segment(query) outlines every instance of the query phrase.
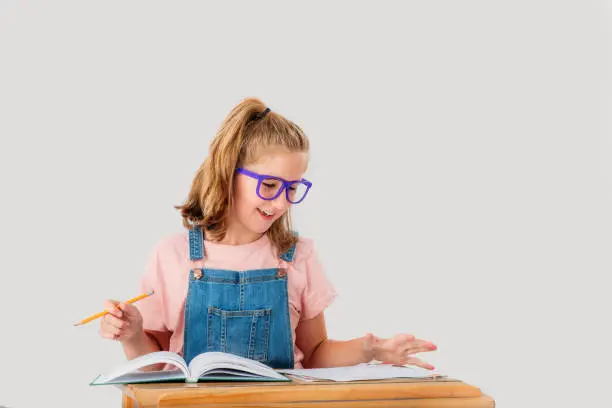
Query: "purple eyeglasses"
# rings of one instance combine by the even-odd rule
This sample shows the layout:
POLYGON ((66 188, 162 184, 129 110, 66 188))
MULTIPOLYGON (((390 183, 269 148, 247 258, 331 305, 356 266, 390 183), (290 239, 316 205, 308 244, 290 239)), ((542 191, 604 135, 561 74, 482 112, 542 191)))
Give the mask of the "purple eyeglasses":
POLYGON ((305 179, 290 181, 285 180, 281 178, 273 176, 260 174, 253 172, 243 168, 237 168, 236 172, 258 180, 256 192, 259 197, 264 200, 273 200, 276 198, 285 190, 287 200, 293 204, 297 204, 303 201, 312 185, 312 183, 305 179))

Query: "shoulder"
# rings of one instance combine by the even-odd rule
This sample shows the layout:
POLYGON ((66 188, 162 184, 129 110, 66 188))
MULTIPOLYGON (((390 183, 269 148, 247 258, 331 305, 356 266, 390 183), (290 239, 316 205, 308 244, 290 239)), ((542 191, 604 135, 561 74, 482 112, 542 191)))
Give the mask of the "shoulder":
POLYGON ((299 236, 296 245, 294 261, 295 264, 306 262, 313 257, 317 258, 316 257, 316 252, 314 240, 310 238, 299 236))
POLYGON ((317 276, 324 274, 324 269, 322 264, 321 264, 316 245, 313 239, 306 237, 299 237, 296 245, 294 258, 292 265, 295 271, 309 280, 317 276))
POLYGON ((300 320, 308 320, 318 315, 331 303, 336 296, 336 292, 332 283, 329 279, 322 264, 319 259, 314 240, 306 237, 299 237, 293 264, 293 273, 290 279, 291 286, 298 292, 301 300, 301 313, 300 320))
POLYGON ((186 260, 188 255, 188 231, 183 231, 166 236, 158 240, 153 247, 150 254, 150 258, 159 262, 165 263, 170 262, 180 262, 186 260))

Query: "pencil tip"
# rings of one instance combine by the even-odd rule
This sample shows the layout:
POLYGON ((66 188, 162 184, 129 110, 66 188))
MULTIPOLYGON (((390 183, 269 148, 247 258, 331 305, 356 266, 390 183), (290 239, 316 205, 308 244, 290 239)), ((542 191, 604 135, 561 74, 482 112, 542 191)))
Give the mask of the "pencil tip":
POLYGON ((81 324, 79 323, 75 323, 74 326, 78 326, 81 324))

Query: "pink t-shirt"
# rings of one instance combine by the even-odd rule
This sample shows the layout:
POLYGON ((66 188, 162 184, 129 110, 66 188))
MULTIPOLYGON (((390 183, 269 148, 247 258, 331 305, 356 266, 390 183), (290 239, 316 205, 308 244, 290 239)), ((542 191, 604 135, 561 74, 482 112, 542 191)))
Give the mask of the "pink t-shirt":
MULTIPOLYGON (((146 330, 171 332, 169 351, 183 354, 184 313, 188 284, 188 277, 191 266, 189 258, 188 231, 165 238, 153 248, 145 273, 140 282, 141 293, 154 290, 155 294, 135 304, 141 312, 146 330)), ((335 289, 327 278, 317 257, 312 240, 300 237, 297 244, 293 263, 287 263, 289 310, 294 342, 294 359, 296 368, 302 368, 303 353, 295 344, 295 330, 300 321, 310 319, 321 313, 336 297, 335 289)), ((205 253, 204 264, 206 268, 237 270, 247 270, 278 267, 279 259, 275 254, 270 239, 265 235, 259 239, 246 245, 233 245, 221 244, 208 241, 204 241, 205 253)))

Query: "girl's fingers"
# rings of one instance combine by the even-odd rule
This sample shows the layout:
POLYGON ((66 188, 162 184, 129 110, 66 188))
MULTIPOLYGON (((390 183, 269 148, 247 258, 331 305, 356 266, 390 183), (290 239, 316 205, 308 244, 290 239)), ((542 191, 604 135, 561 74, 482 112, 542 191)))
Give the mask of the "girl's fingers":
POLYGON ((118 318, 122 317, 123 313, 117 306, 118 302, 111 300, 106 300, 104 303, 104 309, 110 313, 108 314, 110 314, 118 318))
POLYGON ((400 334, 396 336, 396 338, 399 344, 405 344, 411 342, 415 340, 415 336, 414 336, 410 334, 400 334))
POLYGON ((412 365, 420 367, 428 370, 432 370, 436 368, 434 366, 419 359, 415 357, 409 357, 401 364, 408 365, 412 365))
POLYGON ((438 348, 433 343, 418 339, 411 342, 401 350, 405 354, 414 354, 422 352, 433 351, 438 348))
MULTIPOLYGON (((118 340, 123 336, 124 336, 129 329, 130 325, 128 320, 128 315, 123 311, 119 309, 119 302, 108 300, 104 302, 105 311, 106 310, 110 312, 103 316, 101 320, 100 332, 103 338, 114 340, 118 340)), ((125 309, 125 305, 123 305, 125 309)))
MULTIPOLYGON (((416 339, 413 335, 407 334, 400 334, 388 339, 380 340, 380 346, 378 347, 375 355, 378 360, 391 362, 408 361, 414 354, 436 350, 437 346, 431 342, 420 339, 416 339)), ((423 363, 419 360, 415 360, 420 364, 424 364, 424 368, 430 367, 427 363, 423 363)))
POLYGON ((108 315, 104 316, 105 323, 110 327, 118 329, 122 329, 126 327, 128 325, 127 321, 118 318, 112 315, 108 314, 108 315))
POLYGON ((126 314, 126 315, 131 317, 135 316, 139 314, 139 310, 133 305, 126 303, 120 303, 116 306, 120 309, 119 310, 126 314))
POLYGON ((109 332, 118 337, 119 336, 120 336, 123 330, 120 328, 115 327, 113 326, 109 326, 108 329, 109 332))
POLYGON ((433 343, 419 339, 415 339, 414 336, 408 335, 398 335, 393 338, 388 340, 383 344, 382 349, 386 352, 394 354, 398 353, 402 355, 411 354, 436 350, 438 348, 433 343))
POLYGON ((106 324, 102 326, 100 331, 103 337, 105 338, 112 339, 116 339, 119 335, 121 331, 122 330, 107 324, 106 324))
POLYGON ((415 336, 408 334, 400 334, 391 338, 386 341, 386 346, 391 349, 405 347, 413 341, 415 340, 415 336))
POLYGON ((101 330, 101 336, 104 338, 113 340, 115 335, 105 330, 101 330))

